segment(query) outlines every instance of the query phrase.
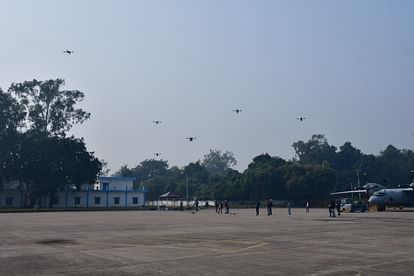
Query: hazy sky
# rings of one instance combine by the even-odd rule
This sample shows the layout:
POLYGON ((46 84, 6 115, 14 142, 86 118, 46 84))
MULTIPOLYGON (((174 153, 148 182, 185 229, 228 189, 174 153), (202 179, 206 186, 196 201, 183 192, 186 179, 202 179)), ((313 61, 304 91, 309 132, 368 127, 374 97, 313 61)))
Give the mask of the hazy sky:
POLYGON ((211 149, 232 150, 238 162, 237 169, 244 170, 255 155, 267 152, 287 159, 294 157, 293 142, 310 139, 312 134, 325 134, 329 143, 339 146, 348 141, 365 153, 377 154, 389 144, 402 148, 414 149, 414 1, 348 1, 230 1, 171 1, 78 1, 0 0, 0 87, 6 91, 11 83, 34 79, 41 80, 61 77, 66 80, 65 89, 78 89, 87 95, 81 107, 92 113, 92 119, 72 130, 76 137, 84 137, 89 150, 108 162, 112 174, 123 165, 134 166, 158 152, 171 165, 182 166, 200 159, 211 149), (302 123, 295 119, 300 115, 309 118, 302 123), (75 50, 73 55, 64 55, 64 49, 75 50), (244 109, 238 116, 232 110, 236 108, 244 109), (198 139, 191 143, 186 138, 193 135, 198 139), (153 125, 152 120, 162 120, 162 125, 153 125))

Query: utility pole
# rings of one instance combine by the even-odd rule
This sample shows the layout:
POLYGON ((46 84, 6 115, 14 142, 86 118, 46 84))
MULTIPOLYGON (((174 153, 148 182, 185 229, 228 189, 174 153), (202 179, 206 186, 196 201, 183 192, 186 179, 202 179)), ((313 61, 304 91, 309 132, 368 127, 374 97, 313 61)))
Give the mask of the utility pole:
POLYGON ((414 170, 412 170, 410 171, 411 175, 411 184, 413 184, 414 182, 414 170))
POLYGON ((357 170, 357 178, 358 188, 360 185, 360 181, 359 170, 357 170))
POLYGON ((189 188, 188 190, 188 185, 189 179, 187 174, 186 179, 186 194, 187 208, 188 210, 189 204, 188 192, 189 188))

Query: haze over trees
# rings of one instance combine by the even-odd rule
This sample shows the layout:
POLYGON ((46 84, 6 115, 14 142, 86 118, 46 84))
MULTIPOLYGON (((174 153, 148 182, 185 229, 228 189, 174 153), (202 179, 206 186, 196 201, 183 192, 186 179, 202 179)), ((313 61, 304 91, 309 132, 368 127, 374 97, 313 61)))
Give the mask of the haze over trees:
POLYGON ((90 114, 75 106, 84 99, 84 94, 76 90, 71 91, 59 89, 65 84, 63 79, 53 79, 45 81, 26 81, 22 83, 13 83, 7 92, 0 91, 0 132, 0 185, 11 180, 18 180, 20 184, 20 189, 25 192, 26 205, 34 205, 40 197, 49 195, 51 198, 57 190, 71 188, 88 183, 93 183, 102 166, 101 162, 96 158, 92 152, 88 152, 84 140, 73 137, 67 137, 66 133, 76 124, 80 124, 89 118, 90 114))
POLYGON ((215 175, 223 175, 226 170, 236 165, 237 163, 233 153, 229 151, 227 151, 223 153, 222 154, 220 150, 210 150, 210 152, 204 156, 204 158, 202 162, 202 165, 207 169, 210 174, 215 175))
POLYGON ((179 168, 174 166, 170 168, 166 160, 145 160, 135 168, 122 167, 116 174, 120 176, 132 176, 137 178, 136 186, 144 186, 149 189, 148 199, 157 200, 159 195, 168 191, 181 195, 185 200, 187 184, 189 191, 189 198, 248 201, 261 200, 268 198, 283 200, 289 200, 297 205, 304 205, 307 200, 316 203, 323 203, 332 191, 347 190, 358 185, 358 174, 360 181, 360 185, 370 182, 380 183, 387 187, 393 187, 411 181, 410 171, 414 168, 414 155, 413 151, 405 149, 400 150, 390 145, 378 155, 366 154, 353 146, 349 141, 338 147, 330 145, 324 135, 318 134, 313 136, 307 141, 297 141, 292 144, 297 156, 289 160, 267 154, 261 154, 255 157, 244 172, 239 172, 230 168, 236 163, 233 153, 214 150, 205 155, 202 162, 198 161, 179 168))
MULTIPOLYGON (((292 144, 296 154, 292 159, 288 160, 265 153, 257 155, 243 172, 232 169, 237 162, 233 152, 213 149, 205 155, 202 161, 193 162, 181 168, 174 166, 170 167, 167 160, 146 159, 135 167, 122 166, 116 175, 136 178, 135 187, 146 187, 149 192, 147 199, 157 200, 159 195, 168 191, 186 197, 188 191, 189 198, 249 201, 268 198, 284 200, 289 200, 297 205, 303 205, 306 200, 314 202, 323 202, 331 191, 347 190, 370 181, 390 187, 410 182, 412 177, 410 173, 414 168, 414 152, 408 149, 399 149, 391 144, 377 155, 365 154, 348 142, 338 147, 330 144, 323 134, 315 134, 307 141, 297 141, 292 144)), ((41 196, 52 196, 59 189, 69 189, 87 183, 93 183, 106 162, 97 160, 93 152, 88 152, 83 139, 66 136, 73 125, 83 123, 91 115, 76 105, 84 99, 84 94, 76 90, 60 90, 65 82, 61 79, 43 81, 32 80, 21 83, 13 83, 7 92, 0 89, 0 189, 6 181, 17 180, 26 197, 25 205, 34 205, 41 196)))

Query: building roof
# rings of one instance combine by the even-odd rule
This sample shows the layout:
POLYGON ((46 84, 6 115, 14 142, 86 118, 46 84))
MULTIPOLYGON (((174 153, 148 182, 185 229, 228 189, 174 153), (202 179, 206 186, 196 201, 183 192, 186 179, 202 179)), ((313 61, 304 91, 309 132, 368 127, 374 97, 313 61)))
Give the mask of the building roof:
POLYGON ((109 180, 107 181, 114 180, 125 180, 134 181, 137 179, 134 177, 127 177, 111 176, 99 176, 98 179, 101 180, 109 180))

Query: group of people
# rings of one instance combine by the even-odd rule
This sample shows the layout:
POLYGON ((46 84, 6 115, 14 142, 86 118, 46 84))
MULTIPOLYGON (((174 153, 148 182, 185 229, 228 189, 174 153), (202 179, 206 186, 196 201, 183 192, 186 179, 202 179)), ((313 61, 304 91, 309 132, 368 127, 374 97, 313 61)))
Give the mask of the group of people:
MULTIPOLYGON (((266 201, 267 215, 272 215, 273 213, 273 202, 271 198, 270 198, 266 201)), ((256 215, 258 216, 260 213, 260 205, 261 205, 259 200, 257 200, 256 203, 256 215)), ((289 201, 287 202, 288 214, 289 216, 292 215, 291 208, 291 204, 289 201)), ((308 200, 306 203, 306 213, 310 213, 309 212, 310 205, 308 200)))
POLYGON ((216 199, 215 204, 215 209, 217 214, 222 214, 223 212, 223 206, 225 210, 225 214, 229 214, 230 213, 229 210, 229 204, 227 200, 221 201, 217 201, 216 199))
MULTIPOLYGON (((267 215, 271 215, 274 213, 272 212, 273 206, 273 202, 271 198, 270 198, 266 201, 267 215)), ((257 200, 256 203, 256 215, 258 216, 260 212, 260 205, 261 205, 259 200, 257 200)))
POLYGON ((341 212, 341 206, 340 202, 336 202, 336 203, 332 200, 330 204, 328 206, 329 212, 329 216, 331 217, 335 217, 336 215, 336 211, 338 216, 340 216, 341 212))
MULTIPOLYGON (((330 217, 334 217, 342 215, 341 214, 341 205, 339 201, 338 202, 330 201, 332 202, 328 205, 329 213, 330 217)), ((227 200, 221 201, 217 201, 216 199, 215 204, 215 209, 217 214, 223 214, 223 209, 225 210, 225 214, 229 214, 229 203, 227 200)), ((273 201, 270 197, 266 202, 266 207, 268 217, 269 216, 273 214, 273 201)), ((256 213, 257 217, 260 214, 260 210, 261 204, 259 200, 257 200, 255 205, 256 213)), ((287 202, 288 213, 289 217, 292 213, 291 210, 291 203, 287 202)), ((306 207, 306 213, 309 213, 310 208, 310 204, 308 200, 305 205, 306 207)), ((197 212, 199 208, 199 203, 197 199, 194 204, 194 205, 196 212, 197 212)))

